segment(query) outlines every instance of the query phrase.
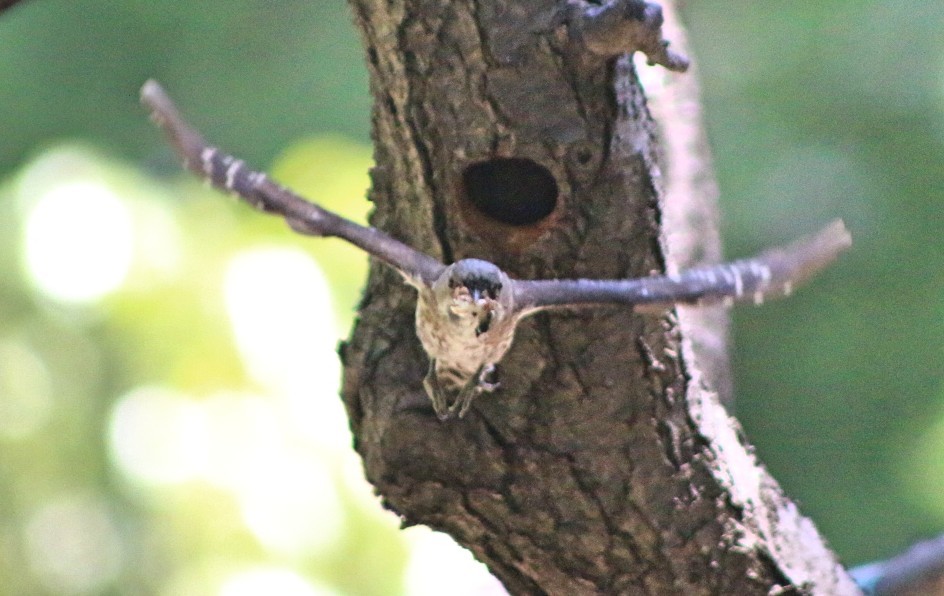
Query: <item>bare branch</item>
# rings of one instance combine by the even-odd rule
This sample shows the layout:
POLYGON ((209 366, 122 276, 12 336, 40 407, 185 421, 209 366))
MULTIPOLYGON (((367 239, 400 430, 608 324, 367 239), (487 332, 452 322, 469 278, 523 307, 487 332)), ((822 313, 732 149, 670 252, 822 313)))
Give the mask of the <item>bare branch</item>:
POLYGON ((851 570, 852 576, 869 596, 900 596, 939 593, 944 584, 944 534, 937 537, 914 545, 903 553, 890 559, 861 566, 851 570))
POLYGON ((362 226, 319 207, 272 181, 263 173, 251 169, 242 161, 208 144, 198 132, 185 121, 171 99, 156 80, 148 80, 141 89, 141 101, 151 112, 152 119, 165 133, 174 149, 183 160, 185 167, 220 189, 234 194, 260 210, 282 216, 295 231, 306 235, 339 237, 348 241, 397 269, 412 283, 418 281, 429 284, 445 269, 439 262, 374 228, 362 226))
POLYGON ((545 306, 574 306, 606 303, 671 305, 677 303, 707 304, 751 300, 758 304, 767 298, 789 295, 796 287, 826 267, 851 245, 851 238, 842 221, 836 220, 815 234, 798 240, 785 247, 770 249, 755 257, 723 264, 693 268, 675 275, 671 275, 622 280, 548 280, 515 282, 523 304, 533 305, 539 308, 545 306))
POLYGON ((692 269, 681 274, 632 279, 600 280, 596 279, 513 281, 492 262, 466 258, 447 267, 375 229, 363 227, 315 205, 270 181, 265 174, 249 169, 242 161, 207 144, 199 133, 185 122, 169 97, 155 81, 149 81, 142 87, 142 102, 151 109, 154 121, 163 129, 188 168, 221 189, 235 194, 261 210, 282 215, 293 229, 304 234, 341 237, 397 268, 419 292, 415 327, 431 363, 425 387, 440 420, 457 412, 461 418, 477 394, 498 386, 486 379, 511 345, 519 318, 548 307, 594 305, 615 303, 623 305, 728 302, 750 297, 758 304, 766 295, 789 294, 793 286, 829 264, 851 241, 842 223, 837 221, 817 235, 743 261, 692 269), (457 394, 451 407, 447 394, 457 394))

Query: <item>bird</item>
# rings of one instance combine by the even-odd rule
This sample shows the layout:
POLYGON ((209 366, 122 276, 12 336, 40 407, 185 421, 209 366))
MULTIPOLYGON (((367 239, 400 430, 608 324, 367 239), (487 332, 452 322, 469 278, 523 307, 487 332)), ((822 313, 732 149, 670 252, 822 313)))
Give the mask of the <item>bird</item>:
POLYGON ((832 222, 818 232, 782 247, 769 249, 753 257, 720 264, 696 267, 678 273, 625 279, 563 279, 517 280, 489 261, 469 257, 447 265, 377 229, 355 223, 306 200, 230 154, 210 144, 184 118, 160 84, 150 79, 141 88, 141 100, 157 126, 162 130, 186 167, 218 189, 232 194, 260 210, 281 216, 295 232, 307 235, 342 238, 394 268, 417 292, 416 333, 430 361, 423 385, 439 420, 465 417, 477 395, 497 390, 496 367, 512 344, 520 320, 547 309, 592 307, 613 304, 635 307, 686 304, 729 304, 750 300, 757 304, 768 298, 789 295, 795 287, 826 267, 851 245, 851 236, 840 219, 832 222))

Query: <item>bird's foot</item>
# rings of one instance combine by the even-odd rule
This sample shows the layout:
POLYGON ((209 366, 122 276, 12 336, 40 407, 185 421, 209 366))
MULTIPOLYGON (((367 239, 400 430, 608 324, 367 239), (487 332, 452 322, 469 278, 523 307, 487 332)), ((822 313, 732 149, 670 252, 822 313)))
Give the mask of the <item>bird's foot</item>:
POLYGON ((484 365, 477 376, 478 378, 477 388, 479 393, 489 393, 493 392, 499 388, 501 384, 497 379, 497 374, 496 367, 493 363, 485 366, 484 365))
POLYGON ((473 375, 466 384, 460 391, 456 398, 455 402, 449 407, 449 414, 462 418, 468 411, 474 398, 484 392, 494 392, 501 384, 494 379, 495 371, 495 364, 488 364, 481 367, 477 374, 473 375), (487 380, 490 376, 493 380, 491 381, 487 380))
POLYGON ((451 417, 452 413, 452 409, 448 404, 447 397, 439 383, 435 368, 436 368, 436 360, 430 360, 428 371, 423 382, 424 387, 432 403, 433 408, 439 420, 443 421, 451 417))

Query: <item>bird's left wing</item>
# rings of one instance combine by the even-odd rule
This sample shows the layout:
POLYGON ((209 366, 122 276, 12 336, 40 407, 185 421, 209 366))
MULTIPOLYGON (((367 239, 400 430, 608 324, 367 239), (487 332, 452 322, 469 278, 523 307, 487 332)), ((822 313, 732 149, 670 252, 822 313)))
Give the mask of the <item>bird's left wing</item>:
POLYGON ((439 261, 411 247, 372 227, 365 227, 319 207, 272 181, 264 174, 247 167, 244 162, 208 144, 197 131, 185 121, 170 98, 156 81, 148 80, 141 90, 141 101, 151 112, 153 120, 166 134, 174 149, 184 161, 186 167, 221 190, 233 193, 258 209, 279 215, 297 232, 317 236, 334 236, 344 239, 397 269, 414 286, 430 285, 445 268, 439 261))
POLYGON ((525 315, 547 308, 605 304, 656 305, 724 303, 746 300, 761 301, 766 298, 782 296, 823 269, 851 244, 851 238, 842 221, 836 220, 815 234, 783 247, 770 249, 754 257, 723 264, 693 268, 675 275, 663 275, 623 280, 514 280, 515 302, 525 315))

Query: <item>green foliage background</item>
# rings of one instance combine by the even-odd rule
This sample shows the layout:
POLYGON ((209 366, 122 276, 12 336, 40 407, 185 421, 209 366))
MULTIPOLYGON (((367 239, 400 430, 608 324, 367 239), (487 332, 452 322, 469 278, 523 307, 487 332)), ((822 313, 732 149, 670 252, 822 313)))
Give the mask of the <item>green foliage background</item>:
MULTIPOLYGON (((369 160, 369 99, 359 43, 344 2, 300 0, 181 3, 137 0, 32 0, 0 16, 0 583, 14 593, 252 593, 252 579, 297 595, 423 593, 405 577, 418 547, 400 534, 358 483, 337 408, 337 363, 311 369, 321 391, 306 398, 329 409, 305 411, 342 436, 332 444, 300 421, 291 389, 272 381, 240 343, 225 288, 237 256, 269 248, 270 263, 316 263, 330 286, 330 319, 309 351, 331 361, 330 347, 347 333, 365 270, 362 257, 337 242, 300 240, 278 223, 225 201, 184 177, 137 104, 137 89, 148 76, 160 79, 208 136, 333 208, 363 219, 368 207, 363 197, 369 160), (233 468, 251 473, 256 421, 271 415, 290 436, 277 452, 320 467, 334 506, 314 528, 343 524, 321 544, 280 544, 255 522, 236 472, 220 482, 209 463, 187 476, 140 471, 123 458, 122 445, 152 444, 154 454, 181 444, 178 464, 189 459, 177 425, 195 410, 205 429, 243 409, 250 412, 217 437, 233 468), (58 297, 36 274, 35 254, 81 256, 84 242, 108 237, 103 222, 77 219, 47 252, 30 244, 30 227, 42 199, 65 183, 92 183, 118 199, 133 231, 131 258, 117 286, 82 299, 58 297), (121 404, 167 404, 125 437, 121 404)), ((853 252, 791 300, 736 311, 733 336, 737 413, 762 459, 849 565, 888 555, 944 527, 944 234, 944 36, 944 5, 937 1, 689 2, 685 10, 704 90, 706 114, 722 195, 724 234, 728 255, 744 255, 842 216, 856 238, 853 252)), ((300 475, 286 474, 284 490, 262 503, 278 510, 300 475)))

